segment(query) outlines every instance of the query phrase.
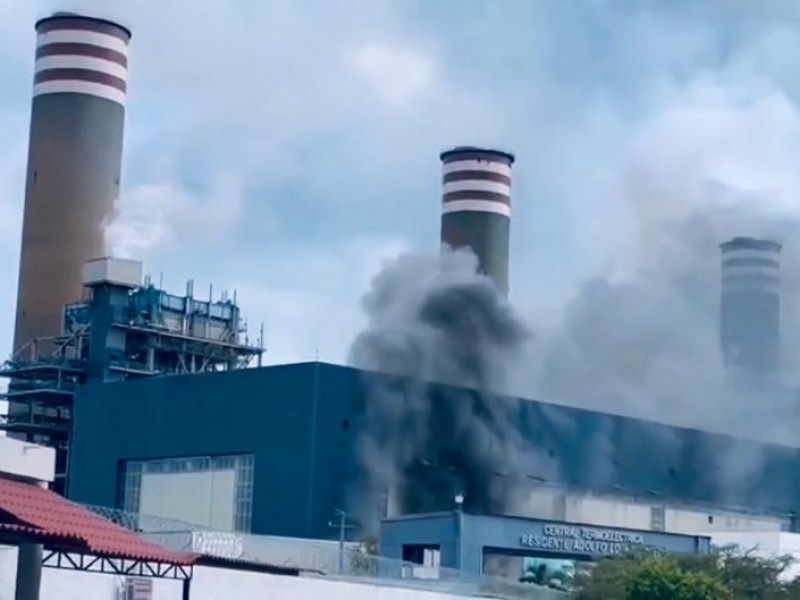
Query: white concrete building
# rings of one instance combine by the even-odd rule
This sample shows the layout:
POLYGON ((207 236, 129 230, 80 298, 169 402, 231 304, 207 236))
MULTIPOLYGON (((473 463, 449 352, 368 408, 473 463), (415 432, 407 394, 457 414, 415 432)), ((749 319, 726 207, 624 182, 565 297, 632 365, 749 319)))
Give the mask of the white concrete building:
POLYGON ((647 498, 632 496, 621 491, 617 493, 584 492, 562 487, 543 485, 532 491, 526 500, 520 504, 515 512, 522 516, 591 525, 632 529, 647 530, 690 535, 712 535, 725 532, 780 532, 790 530, 792 515, 757 513, 743 509, 695 505, 688 503, 666 502, 656 497, 647 498))
POLYGON ((37 484, 49 484, 54 481, 55 473, 55 450, 50 448, 6 437, 0 437, 0 478, 9 478, 37 484))

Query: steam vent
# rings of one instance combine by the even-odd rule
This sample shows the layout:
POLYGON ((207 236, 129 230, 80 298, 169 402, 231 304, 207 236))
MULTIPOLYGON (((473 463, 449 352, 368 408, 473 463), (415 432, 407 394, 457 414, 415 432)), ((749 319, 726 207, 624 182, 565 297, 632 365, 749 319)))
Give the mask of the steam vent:
POLYGON ((480 270, 494 280, 499 290, 507 296, 509 289, 509 239, 510 231, 512 166, 515 160, 512 154, 498 150, 471 147, 467 146, 445 151, 440 156, 443 168, 443 178, 441 242, 454 249, 469 247, 477 256, 480 270))
POLYGON ((753 375, 765 375, 778 369, 780 361, 780 253, 783 246, 773 241, 744 237, 737 237, 721 245, 721 273, 722 277, 720 327, 722 352, 727 366, 736 368, 753 375))
POLYGON ((65 305, 80 300, 82 293, 82 268, 87 261, 104 255, 104 225, 110 219, 119 188, 123 140, 130 31, 121 25, 109 21, 68 13, 57 13, 36 23, 37 40, 25 201, 14 346, 15 353, 22 354, 33 339, 59 335, 65 305))

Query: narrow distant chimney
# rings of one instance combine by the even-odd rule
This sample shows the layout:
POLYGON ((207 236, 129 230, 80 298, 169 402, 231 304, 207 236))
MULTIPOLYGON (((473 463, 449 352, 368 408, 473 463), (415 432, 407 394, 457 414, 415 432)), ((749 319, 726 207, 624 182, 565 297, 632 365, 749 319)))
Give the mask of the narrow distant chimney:
POLYGON ((736 368, 753 375, 768 375, 780 367, 780 254, 782 247, 778 242, 747 237, 738 237, 721 244, 721 300, 720 323, 721 346, 726 366, 736 368))
POLYGON ((509 289, 509 251, 512 167, 515 159, 512 154, 498 150, 472 147, 458 147, 440 154, 443 165, 443 180, 441 242, 454 249, 470 247, 477 257, 480 271, 493 279, 500 291, 507 296, 509 289))

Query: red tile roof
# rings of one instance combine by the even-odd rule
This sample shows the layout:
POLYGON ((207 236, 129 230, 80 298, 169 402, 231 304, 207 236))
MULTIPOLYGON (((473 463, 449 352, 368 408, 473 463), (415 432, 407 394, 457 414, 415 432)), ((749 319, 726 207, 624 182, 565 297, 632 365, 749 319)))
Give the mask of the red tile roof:
POLYGON ((61 549, 87 552, 109 558, 121 558, 181 565, 190 565, 196 563, 197 555, 174 552, 147 541, 136 534, 89 510, 64 498, 49 490, 30 484, 0 478, 0 535, 5 531, 28 534, 39 540, 58 540, 57 544, 61 549))

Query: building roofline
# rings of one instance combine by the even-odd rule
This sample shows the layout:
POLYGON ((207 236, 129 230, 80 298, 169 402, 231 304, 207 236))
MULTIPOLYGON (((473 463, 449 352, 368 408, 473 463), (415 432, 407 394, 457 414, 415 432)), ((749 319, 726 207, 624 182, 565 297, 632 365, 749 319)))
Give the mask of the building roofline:
POLYGON ((752 250, 778 252, 782 251, 782 244, 773 240, 744 236, 737 236, 720 244, 719 247, 723 253, 728 251, 737 250, 752 250))
MULTIPOLYGON (((704 533, 694 534, 688 534, 665 531, 654 531, 650 529, 623 527, 608 525, 597 525, 589 523, 532 517, 484 513, 477 513, 466 511, 460 511, 463 519, 481 518, 500 519, 527 522, 543 523, 612 531, 621 531, 683 538, 710 539, 709 535, 704 533)), ((457 509, 452 511, 444 511, 403 515, 381 519, 381 523, 390 523, 419 520, 450 518, 460 513, 457 509)))

